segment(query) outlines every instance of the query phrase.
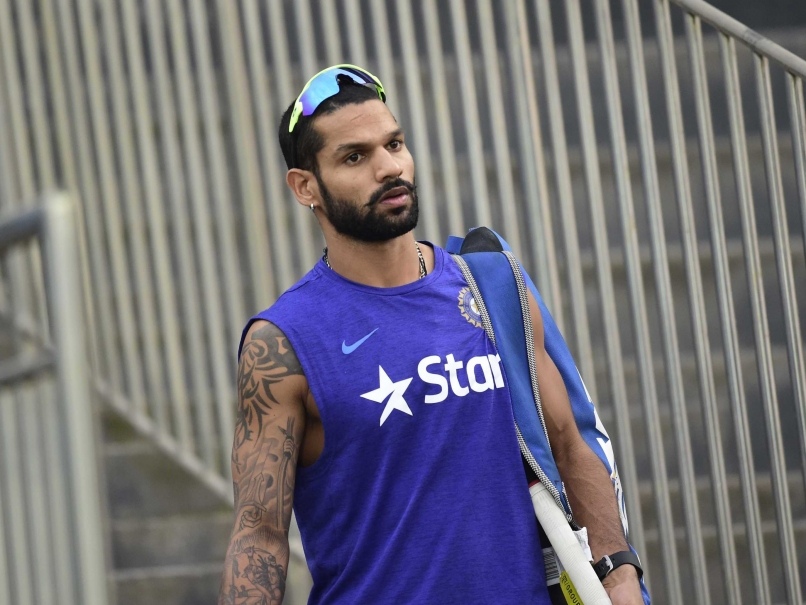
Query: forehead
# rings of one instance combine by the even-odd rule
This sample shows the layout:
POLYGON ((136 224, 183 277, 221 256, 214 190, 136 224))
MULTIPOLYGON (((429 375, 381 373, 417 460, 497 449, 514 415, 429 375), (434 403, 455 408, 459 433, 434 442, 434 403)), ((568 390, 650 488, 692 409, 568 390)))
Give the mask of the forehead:
POLYGON ((352 144, 363 144, 384 143, 387 136, 399 129, 399 125, 386 105, 379 100, 372 100, 359 104, 351 104, 343 107, 332 113, 321 116, 316 119, 315 126, 316 130, 324 139, 325 145, 320 153, 324 156, 333 154, 341 146, 352 144))

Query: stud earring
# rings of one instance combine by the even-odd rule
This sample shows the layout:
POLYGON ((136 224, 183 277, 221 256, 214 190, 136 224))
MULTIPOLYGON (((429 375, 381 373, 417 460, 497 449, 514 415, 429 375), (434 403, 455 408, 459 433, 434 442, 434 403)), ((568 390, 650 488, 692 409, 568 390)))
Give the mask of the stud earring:
POLYGON ((315 212, 315 207, 314 203, 311 203, 310 208, 312 212, 315 212))

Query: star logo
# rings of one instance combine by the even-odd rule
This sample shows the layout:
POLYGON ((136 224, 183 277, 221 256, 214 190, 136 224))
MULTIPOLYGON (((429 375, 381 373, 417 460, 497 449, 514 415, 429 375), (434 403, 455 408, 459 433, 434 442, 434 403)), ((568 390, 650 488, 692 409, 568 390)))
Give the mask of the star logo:
POLYGON ((380 386, 376 389, 361 395, 361 397, 378 403, 382 403, 389 397, 380 419, 380 426, 382 426, 393 410, 398 410, 412 416, 412 412, 407 403, 403 397, 404 393, 413 379, 410 378, 396 382, 392 381, 381 366, 379 366, 379 380, 380 386))

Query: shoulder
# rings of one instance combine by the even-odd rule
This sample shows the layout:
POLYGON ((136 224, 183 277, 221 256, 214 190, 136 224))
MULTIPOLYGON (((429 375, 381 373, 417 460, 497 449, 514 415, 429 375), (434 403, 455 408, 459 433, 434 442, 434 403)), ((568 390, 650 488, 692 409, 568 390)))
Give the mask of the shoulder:
MULTIPOLYGON (((296 376, 304 378, 304 373, 298 357, 289 341, 284 333, 279 327, 267 320, 257 319, 250 325, 243 340, 239 364, 239 384, 246 377, 252 378, 261 375, 272 382, 296 376)), ((243 383, 238 385, 243 388, 243 383)))

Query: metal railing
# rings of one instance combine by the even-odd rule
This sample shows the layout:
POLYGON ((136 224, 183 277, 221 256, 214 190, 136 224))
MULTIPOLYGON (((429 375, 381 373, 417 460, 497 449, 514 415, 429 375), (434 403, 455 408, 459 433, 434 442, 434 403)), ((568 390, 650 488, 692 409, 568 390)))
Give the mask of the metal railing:
POLYGON ((3 358, 0 362, 0 554, 0 603, 27 605, 52 602, 67 605, 106 605, 108 601, 103 511, 92 392, 90 387, 81 290, 75 205, 62 193, 43 196, 40 207, 0 220, 0 262, 3 268, 2 339, 3 358), (32 241, 41 247, 48 310, 41 329, 28 333, 14 322, 35 307, 21 269, 34 258, 26 248, 32 241))
MULTIPOLYGON (((613 430, 635 546, 643 554, 655 603, 800 603, 806 524, 806 380, 803 357, 806 206, 806 62, 699 0, 454 0, 100 1, 90 0, 0 0, 0 152, 7 162, 2 200, 26 199, 57 184, 79 198, 94 385, 103 400, 228 502, 236 350, 242 324, 254 312, 266 307, 314 263, 323 242, 314 221, 287 192, 275 135, 279 117, 309 76, 327 64, 345 61, 366 65, 383 77, 391 108, 408 130, 424 212, 419 234, 437 243, 476 224, 491 224, 513 244, 564 332, 605 424, 613 430)), ((778 35, 803 56, 806 36, 802 30, 778 35)))

